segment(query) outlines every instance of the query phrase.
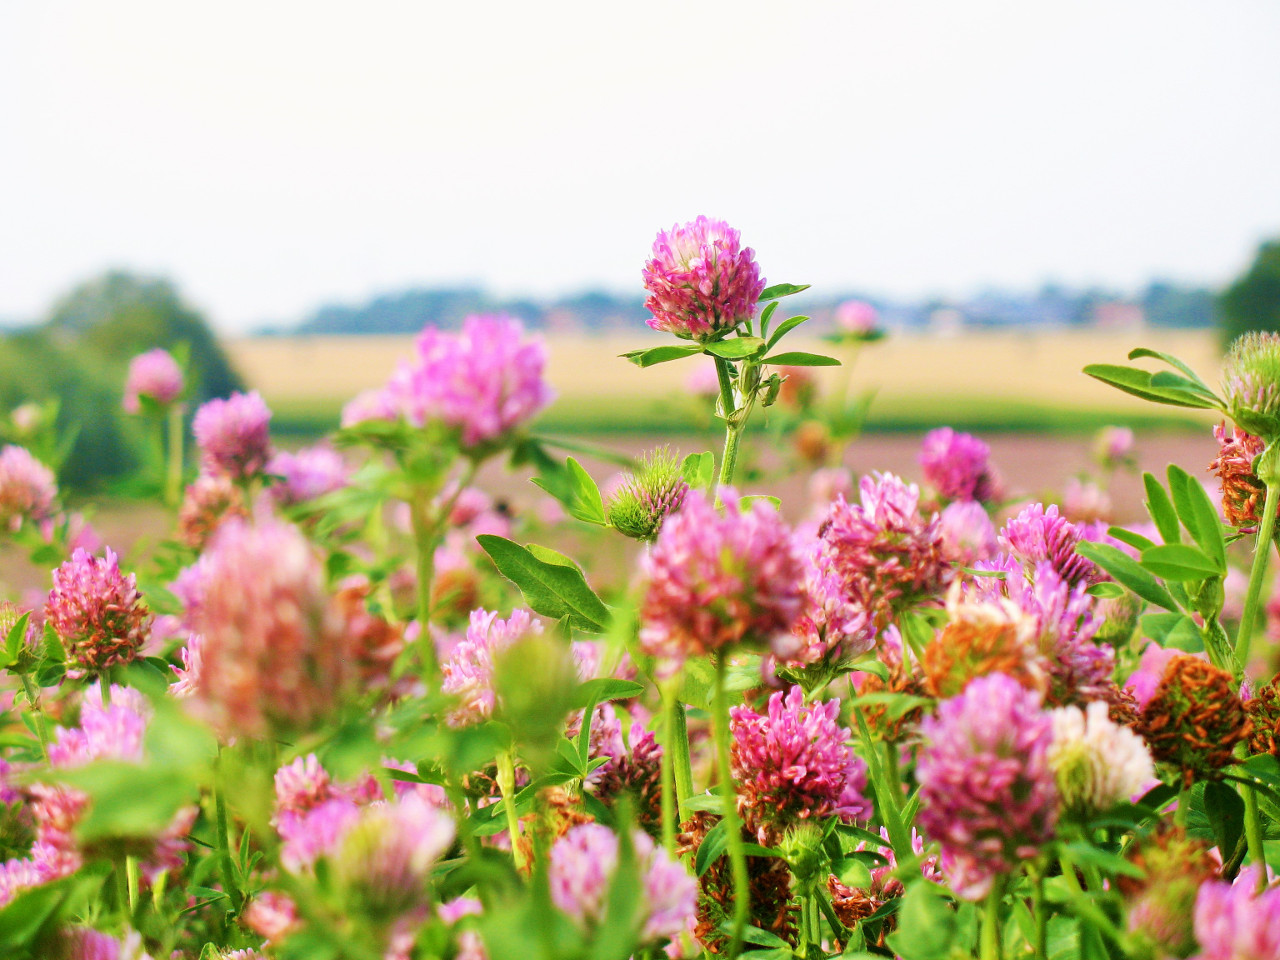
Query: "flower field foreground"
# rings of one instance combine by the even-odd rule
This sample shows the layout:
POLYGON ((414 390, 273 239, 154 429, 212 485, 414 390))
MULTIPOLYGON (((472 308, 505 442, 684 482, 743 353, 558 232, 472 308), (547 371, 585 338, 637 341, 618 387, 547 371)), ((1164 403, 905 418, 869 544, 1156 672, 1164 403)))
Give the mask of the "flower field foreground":
MULTIPOLYGON (((781 345, 807 319, 778 313, 797 285, 766 283, 753 252, 727 224, 703 217, 660 234, 643 272, 652 326, 672 342, 625 355, 639 367, 709 356, 716 378, 704 386, 726 435, 722 451, 651 450, 615 479, 594 476, 534 425, 550 398, 543 347, 509 317, 471 317, 455 334, 429 329, 382 389, 353 398, 329 444, 285 453, 273 448, 268 405, 255 393, 211 401, 186 418, 182 360, 154 350, 134 362, 121 402, 151 423, 167 462, 155 484, 172 506, 171 538, 123 558, 62 504, 53 471, 22 446, 0 450, 0 504, 9 538, 50 571, 48 592, 0 608, 5 723, 0 749, 0 957, 91 960, 361 960, 517 958, 572 960, 753 955, 761 960, 835 957, 1275 960, 1280 957, 1280 658, 1280 598, 1268 586, 1280 489, 1280 337, 1250 334, 1229 355, 1220 396, 1173 356, 1135 349, 1170 370, 1098 364, 1085 373, 1151 401, 1221 412, 1200 464, 1136 478, 1133 433, 1112 427, 1099 438, 1095 464, 1043 502, 1007 489, 984 441, 939 425, 921 443, 919 483, 883 472, 854 478, 839 463, 866 410, 867 397, 820 395, 805 368, 841 362, 781 345), (811 503, 778 506, 743 429, 762 416, 793 453, 786 469, 810 472, 811 503), (502 457, 548 494, 537 514, 516 517, 474 484, 480 467, 502 457), (1142 482, 1150 520, 1110 526, 1109 485, 1142 482), (539 538, 594 556, 631 559, 582 565, 539 538), (188 430, 199 468, 186 469, 188 430)), ((881 336, 871 307, 847 303, 829 342, 846 363, 881 336)))

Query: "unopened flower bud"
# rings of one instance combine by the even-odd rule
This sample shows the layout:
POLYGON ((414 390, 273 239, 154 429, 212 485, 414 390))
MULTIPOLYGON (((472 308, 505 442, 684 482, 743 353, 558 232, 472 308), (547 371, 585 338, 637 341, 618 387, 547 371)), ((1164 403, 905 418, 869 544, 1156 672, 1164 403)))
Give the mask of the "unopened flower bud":
POLYGON ((1232 344, 1224 363, 1223 376, 1224 395, 1230 415, 1237 425, 1267 442, 1280 438, 1280 333, 1252 331, 1240 337, 1232 344))
POLYGON ((608 508, 608 520, 618 531, 631 538, 643 541, 651 541, 656 538, 666 517, 679 510, 690 487, 682 475, 679 463, 667 448, 661 448, 642 458, 636 472, 628 476, 610 501, 608 508))

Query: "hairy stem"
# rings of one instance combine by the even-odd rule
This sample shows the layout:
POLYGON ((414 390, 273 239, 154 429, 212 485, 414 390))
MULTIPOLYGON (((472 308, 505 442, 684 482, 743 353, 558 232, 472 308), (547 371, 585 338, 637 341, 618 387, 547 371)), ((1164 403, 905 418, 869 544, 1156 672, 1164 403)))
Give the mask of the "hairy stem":
MULTIPOLYGON (((23 688, 34 717, 34 724, 46 763, 49 763, 49 748, 47 728, 44 714, 35 685, 28 674, 24 672, 19 675, 23 684, 23 688)), ((109 685, 103 685, 105 698, 105 689, 109 689, 109 685)))
POLYGON ((716 658, 713 717, 718 773, 723 804, 722 810, 733 881, 733 928, 727 956, 732 960, 739 955, 750 908, 749 878, 742 832, 742 824, 737 811, 737 800, 730 764, 729 708, 725 688, 727 660, 723 655, 716 658))
POLYGON ((518 817, 515 805, 515 784, 514 755, 512 750, 504 750, 497 756, 497 780, 500 794, 502 798, 507 825, 510 838, 513 857, 517 870, 523 873, 527 867, 525 853, 520 843, 521 837, 518 817))
MULTIPOLYGON (((1257 533, 1249 583, 1235 648, 1237 668, 1242 671, 1247 665, 1254 626, 1256 622, 1261 591, 1275 530, 1277 508, 1280 503, 1280 483, 1273 477, 1267 484, 1263 515, 1257 533)), ((1264 453, 1263 460, 1269 456, 1264 453)))
POLYGON ((718 507, 721 503, 720 488, 732 483, 735 471, 742 430, 745 422, 745 410, 740 417, 735 405, 729 361, 719 357, 714 357, 720 391, 721 411, 726 424, 726 436, 717 485, 715 503, 718 507))

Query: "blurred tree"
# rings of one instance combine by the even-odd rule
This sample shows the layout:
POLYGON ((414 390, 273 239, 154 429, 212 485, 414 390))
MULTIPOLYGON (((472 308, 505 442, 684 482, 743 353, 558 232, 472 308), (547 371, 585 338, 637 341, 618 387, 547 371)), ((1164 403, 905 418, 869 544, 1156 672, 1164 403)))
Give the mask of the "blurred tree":
POLYGON ((184 341, 190 349, 189 383, 192 405, 242 389, 242 383, 202 315, 182 301, 173 285, 167 279, 143 277, 116 271, 82 284, 56 304, 45 326, 56 342, 92 352, 110 365, 126 363, 132 356, 155 347, 172 349, 184 341))
POLYGON ((1229 342, 1249 330, 1280 332, 1280 239, 1262 242, 1251 266, 1221 294, 1219 301, 1224 341, 1229 342))

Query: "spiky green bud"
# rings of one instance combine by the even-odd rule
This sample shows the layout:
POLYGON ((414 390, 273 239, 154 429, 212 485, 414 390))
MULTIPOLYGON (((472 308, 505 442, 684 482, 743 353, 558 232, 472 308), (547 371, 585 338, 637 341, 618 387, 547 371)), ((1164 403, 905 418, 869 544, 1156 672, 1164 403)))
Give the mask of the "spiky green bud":
POLYGON ((1269 443, 1280 437, 1280 334, 1252 330, 1233 342, 1224 363, 1223 374, 1224 394, 1230 415, 1239 427, 1269 443))
POLYGON ((626 536, 643 541, 652 541, 656 538, 666 517, 682 505, 689 486, 682 474, 680 461, 664 446, 642 457, 636 470, 626 478, 609 502, 607 516, 609 523, 626 536))

